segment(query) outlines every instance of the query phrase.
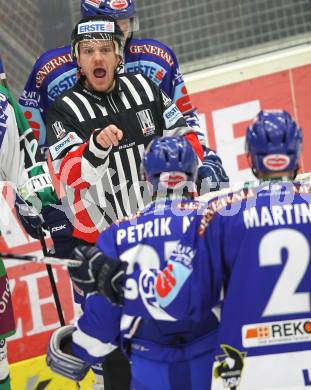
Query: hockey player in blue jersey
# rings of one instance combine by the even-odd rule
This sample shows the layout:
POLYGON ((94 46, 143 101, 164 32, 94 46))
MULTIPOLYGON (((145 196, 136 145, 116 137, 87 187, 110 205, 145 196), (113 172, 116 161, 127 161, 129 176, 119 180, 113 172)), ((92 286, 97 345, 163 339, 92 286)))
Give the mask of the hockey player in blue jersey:
MULTIPOLYGON (((135 39, 132 32, 138 29, 138 20, 136 14, 135 4, 133 0, 81 0, 81 13, 83 17, 92 16, 99 14, 111 16, 118 20, 127 38, 124 54, 124 71, 128 73, 138 72, 143 73, 160 87, 171 99, 177 106, 186 119, 188 126, 196 131, 205 151, 205 157, 202 165, 199 169, 199 177, 201 185, 201 193, 211 190, 216 190, 228 183, 228 178, 222 166, 220 158, 210 149, 206 147, 205 136, 201 129, 197 113, 191 102, 175 53, 168 47, 162 43, 153 39, 135 39)), ((72 60, 69 46, 48 50, 38 58, 24 88, 23 94, 20 98, 19 102, 27 118, 37 133, 40 145, 46 148, 46 117, 48 108, 60 94, 68 90, 75 84, 77 76, 77 65, 72 60)))
MULTIPOLYGON (((147 320, 127 315, 126 309, 110 305, 104 297, 94 294, 87 297, 85 311, 77 323, 77 328, 72 335, 73 341, 71 347, 75 356, 89 363, 98 361, 103 353, 119 342, 120 319, 121 321, 121 338, 123 346, 128 352, 131 363, 132 389, 167 390, 210 389, 211 369, 217 335, 218 321, 215 315, 207 310, 197 323, 188 319, 176 322, 152 301, 148 302, 148 285, 144 285, 144 291, 135 284, 130 284, 128 288, 127 300, 134 301, 138 293, 144 294, 146 308, 154 318, 147 320)), ((144 175, 154 191, 154 199, 144 210, 131 218, 117 222, 100 235, 97 245, 99 249, 82 247, 77 249, 74 256, 83 260, 88 267, 70 271, 72 279, 80 290, 87 292, 93 292, 95 275, 89 273, 88 264, 92 264, 93 271, 103 263, 101 251, 106 257, 123 259, 129 273, 137 269, 154 268, 159 269, 165 266, 164 259, 169 257, 178 240, 185 231, 200 207, 200 203, 193 200, 192 194, 195 190, 194 185, 197 173, 197 159, 190 144, 182 137, 156 138, 150 145, 145 153, 143 160, 144 175)), ((60 337, 70 334, 70 328, 65 328, 57 331, 52 338, 48 361, 52 369, 62 374, 67 374, 58 359, 60 337)), ((84 375, 87 367, 83 365, 77 369, 77 373, 84 375)))
MULTIPOLYGON (((213 370, 212 389, 298 389, 308 388, 311 383, 311 267, 310 263, 311 231, 311 184, 301 184, 293 181, 297 173, 302 141, 302 131, 286 111, 266 112, 262 111, 247 130, 246 143, 253 171, 260 180, 258 187, 244 189, 210 201, 202 216, 197 215, 172 256, 167 267, 155 279, 155 295, 162 308, 174 318, 191 318, 197 320, 216 303, 224 290, 224 299, 217 348, 213 370), (161 290, 166 285, 166 294, 161 290)), ((142 273, 139 278, 152 284, 152 278, 146 279, 142 273)))
POLYGON ((311 383, 311 268, 310 264, 311 228, 311 185, 294 181, 298 168, 302 139, 302 131, 286 111, 262 111, 247 130, 246 143, 253 171, 260 180, 258 187, 246 187, 236 192, 217 197, 209 202, 202 215, 197 215, 170 258, 167 267, 161 271, 149 269, 135 272, 125 278, 120 269, 122 262, 111 267, 108 261, 100 275, 99 291, 116 303, 122 296, 121 284, 129 285, 137 283, 140 295, 136 295, 129 310, 126 288, 123 302, 128 314, 149 317, 153 315, 147 309, 143 286, 149 286, 148 302, 158 301, 167 314, 177 319, 188 318, 198 320, 224 295, 219 334, 213 370, 212 389, 252 390, 273 389, 307 389, 311 383))

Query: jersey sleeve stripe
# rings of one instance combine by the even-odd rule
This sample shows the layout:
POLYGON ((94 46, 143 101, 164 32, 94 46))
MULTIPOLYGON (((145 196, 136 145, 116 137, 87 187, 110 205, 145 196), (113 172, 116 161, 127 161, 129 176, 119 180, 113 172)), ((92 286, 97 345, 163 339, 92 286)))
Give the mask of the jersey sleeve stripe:
POLYGON ((127 98, 126 97, 126 96, 123 91, 122 93, 121 91, 120 96, 122 101, 125 106, 126 109, 130 109, 131 107, 131 106, 127 98))
POLYGON ((94 154, 94 156, 98 158, 103 159, 107 158, 112 148, 112 146, 111 146, 106 150, 99 149, 95 144, 94 141, 94 134, 92 134, 90 138, 89 147, 89 151, 94 154))
POLYGON ((65 96, 62 100, 73 110, 79 121, 80 122, 84 122, 85 120, 82 115, 81 112, 78 107, 69 97, 65 96))
POLYGON ((119 152, 115 152, 114 154, 117 170, 117 172, 119 179, 121 193, 123 205, 127 215, 131 215, 131 211, 129 199, 127 187, 127 184, 125 184, 129 181, 126 179, 121 159, 120 154, 119 152))
MULTIPOLYGON (((117 219, 121 219, 124 215, 121 209, 115 193, 113 190, 112 193, 115 203, 116 208, 116 212, 118 217, 117 219)), ((107 177, 111 188, 113 188, 113 186, 111 176, 109 171, 107 171, 107 177)))
POLYGON ((137 79, 142 85, 145 91, 150 102, 154 101, 155 99, 154 95, 150 86, 144 77, 140 74, 136 74, 135 76, 137 79))
POLYGON ((120 77, 120 78, 125 84, 129 90, 137 105, 142 105, 142 101, 137 91, 131 81, 126 77, 120 77))
POLYGON ((89 114, 92 119, 95 119, 96 117, 95 113, 87 99, 82 95, 80 93, 74 92, 74 93, 81 101, 85 106, 89 114))
POLYGON ((89 355, 96 357, 101 357, 106 355, 110 353, 115 349, 117 348, 116 346, 110 343, 104 343, 102 342, 97 338, 92 337, 87 334, 83 332, 78 328, 73 334, 73 342, 77 345, 86 350, 89 355))
POLYGON ((99 104, 96 104, 96 105, 100 110, 102 114, 104 117, 109 115, 108 114, 108 113, 105 107, 99 104))
MULTIPOLYGON (((138 176, 137 171, 136 169, 131 169, 131 173, 133 181, 133 188, 136 195, 136 198, 139 205, 143 205, 144 204, 140 190, 139 185, 139 180, 138 176)), ((134 167, 136 166, 136 162, 134 154, 133 149, 127 149, 127 154, 129 161, 129 165, 130 167, 134 167)), ((131 196, 131 192, 130 190, 130 194, 131 196)))

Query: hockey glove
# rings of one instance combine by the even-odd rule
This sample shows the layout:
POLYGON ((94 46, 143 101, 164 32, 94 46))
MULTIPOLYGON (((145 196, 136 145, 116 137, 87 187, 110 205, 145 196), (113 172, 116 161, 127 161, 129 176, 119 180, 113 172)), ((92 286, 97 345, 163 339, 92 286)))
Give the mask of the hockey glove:
POLYGON ((82 261, 82 265, 77 268, 69 268, 69 272, 73 282, 85 294, 96 291, 103 295, 112 303, 117 304, 121 304, 123 297, 123 288, 122 283, 125 275, 125 271, 127 267, 127 263, 117 260, 112 259, 106 256, 95 246, 86 246, 80 245, 74 249, 71 257, 82 261))
POLYGON ((33 238, 37 239, 39 238, 38 229, 43 225, 43 219, 41 215, 35 210, 34 210, 33 206, 28 205, 24 199, 22 199, 16 192, 15 203, 15 207, 19 220, 27 233, 33 238))
POLYGON ((66 208, 66 209, 61 205, 55 205, 47 206, 42 209, 42 213, 44 221, 44 225, 50 232, 52 240, 54 245, 55 255, 61 258, 65 258, 69 256, 72 250, 72 240, 73 226, 68 217, 69 215, 70 209, 66 208))
POLYGON ((72 339, 72 335, 76 328, 72 325, 68 325, 60 328, 53 332, 49 344, 48 352, 46 358, 46 362, 52 371, 77 382, 81 381, 86 375, 89 370, 91 365, 72 355, 71 349, 72 339))
POLYGON ((203 165, 199 168, 198 173, 198 180, 197 184, 198 192, 201 195, 210 192, 219 190, 223 188, 228 187, 229 183, 229 179, 222 165, 222 161, 216 154, 213 150, 206 148, 204 156, 203 165))
POLYGON ((124 292, 124 283, 125 279, 126 271, 128 265, 126 262, 119 260, 110 260, 105 262, 102 266, 99 272, 97 280, 97 289, 100 294, 105 296, 112 304, 121 305, 123 304, 124 292))

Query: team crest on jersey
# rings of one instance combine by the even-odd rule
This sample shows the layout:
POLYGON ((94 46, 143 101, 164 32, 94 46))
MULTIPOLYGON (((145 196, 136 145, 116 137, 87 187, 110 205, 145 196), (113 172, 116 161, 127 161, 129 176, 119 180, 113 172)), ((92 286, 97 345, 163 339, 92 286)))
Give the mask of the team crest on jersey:
POLYGON ((122 10, 127 8, 128 6, 128 1, 126 0, 112 0, 110 3, 110 7, 113 9, 118 10, 122 10))
POLYGON ((267 168, 272 171, 281 171, 285 170, 288 166, 290 162, 290 158, 286 155, 282 154, 268 154, 263 160, 263 165, 267 168))
MULTIPOLYGON (((156 282, 156 271, 145 269, 141 272, 138 283, 139 293, 142 299, 144 305, 146 309, 151 315, 155 320, 169 321, 176 320, 163 310, 160 305, 155 295, 154 286, 156 282)), ((131 290, 133 286, 131 283, 131 290)), ((124 293, 127 294, 127 292, 124 293)))
POLYGON ((151 110, 149 109, 144 109, 146 110, 142 110, 136 113, 144 136, 149 136, 154 134, 155 132, 155 126, 151 110))
POLYGON ((216 355, 215 358, 219 363, 216 366, 213 371, 214 377, 216 379, 221 379, 223 382, 223 387, 231 390, 235 390, 240 383, 242 372, 244 365, 244 359, 248 353, 244 352, 241 352, 231 346, 225 344, 221 344, 221 348, 226 353, 222 355, 216 355))
POLYGON ((63 138, 66 134, 66 131, 62 123, 63 122, 57 121, 52 124, 52 128, 57 139, 59 140, 63 138))

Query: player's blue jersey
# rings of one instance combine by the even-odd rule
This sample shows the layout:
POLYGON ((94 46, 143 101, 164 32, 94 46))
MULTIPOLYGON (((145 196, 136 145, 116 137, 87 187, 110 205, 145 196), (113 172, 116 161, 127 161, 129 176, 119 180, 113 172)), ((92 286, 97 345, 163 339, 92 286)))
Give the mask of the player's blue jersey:
MULTIPOLYGON (((40 145, 46 146, 46 131, 45 127, 47 111, 49 107, 55 100, 58 96, 69 89, 75 84, 77 75, 77 65, 72 59, 69 46, 49 50, 38 58, 28 78, 22 96, 18 99, 26 117, 35 131, 40 145)), ((131 39, 125 48, 125 72, 138 72, 143 73, 155 82, 175 103, 186 119, 188 126, 194 129, 198 134, 201 143, 205 144, 205 138, 200 129, 199 121, 195 111, 192 105, 175 55, 173 51, 165 45, 157 41, 150 39, 131 39)))
POLYGON ((34 130, 40 145, 46 147, 46 130, 45 125, 46 121, 47 111, 50 106, 60 94, 71 88, 75 84, 77 71, 76 63, 72 61, 70 50, 70 46, 66 46, 47 51, 38 58, 28 78, 22 95, 19 100, 21 106, 25 116, 34 130))
POLYGON ((126 47, 125 54, 125 71, 128 73, 139 72, 144 74, 160 87, 175 103, 183 115, 192 113, 194 110, 187 91, 182 73, 181 73, 175 53, 170 48, 158 41, 151 39, 140 39, 132 38, 126 47))
POLYGON ((234 388, 241 389, 281 389, 290 388, 301 389, 311 385, 311 190, 310 186, 279 182, 267 182, 254 189, 246 189, 229 196, 212 200, 205 209, 203 216, 197 215, 172 256, 166 269, 168 277, 160 274, 155 284, 157 299, 168 314, 176 318, 192 318, 197 321, 215 304, 224 290, 224 299, 215 364, 212 389, 234 388), (159 287, 163 281, 167 281, 166 293, 159 287))
MULTIPOLYGON (((120 258, 129 263, 127 273, 149 268, 160 269, 166 266, 165 258, 169 257, 179 239, 188 227, 200 204, 193 201, 163 201, 151 203, 145 210, 137 215, 135 219, 128 219, 113 225, 101 234, 98 240, 97 245, 105 254, 113 258, 120 258)), ((142 351, 147 359, 149 354, 153 360, 183 360, 186 356, 184 350, 178 350, 178 346, 190 344, 195 340, 199 340, 191 349, 190 353, 194 356, 213 349, 218 325, 218 320, 211 310, 207 311, 201 316, 200 321, 195 322, 190 319, 185 319, 176 322, 172 317, 168 315, 153 302, 148 301, 149 287, 143 283, 139 285, 132 280, 126 288, 123 312, 127 319, 129 326, 122 329, 125 337, 131 337, 136 350, 142 351), (143 305, 146 310, 152 313, 152 318, 139 321, 133 317, 129 319, 136 302, 139 306, 136 310, 140 310, 140 303, 136 299, 139 292, 145 299, 143 305), (174 352, 165 350, 165 346, 174 347, 174 352), (142 285, 144 290, 140 290, 142 285)))

